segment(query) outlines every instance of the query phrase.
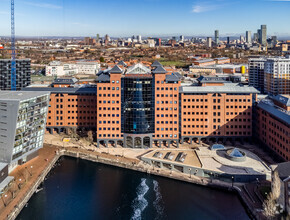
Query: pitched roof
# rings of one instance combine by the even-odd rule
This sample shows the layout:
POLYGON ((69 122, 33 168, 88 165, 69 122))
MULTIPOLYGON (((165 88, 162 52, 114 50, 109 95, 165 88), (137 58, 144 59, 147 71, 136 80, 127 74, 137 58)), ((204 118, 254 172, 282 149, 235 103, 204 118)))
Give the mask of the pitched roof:
POLYGON ((227 83, 226 78, 227 77, 216 77, 218 76, 212 77, 204 76, 200 76, 197 80, 201 83, 227 83))
POLYGON ((289 113, 285 113, 287 112, 281 110, 277 108, 272 104, 270 103, 266 103, 262 101, 260 101, 258 105, 258 107, 264 110, 273 116, 288 124, 290 124, 290 117, 289 113))
POLYGON ((110 82, 110 76, 107 74, 102 74, 95 80, 98 82, 110 82))
POLYGON ((117 65, 115 65, 110 71, 110 73, 123 73, 123 70, 117 65))
POLYGON ((54 80, 52 84, 75 84, 78 80, 75 78, 58 78, 54 80))
POLYGON ((151 66, 151 67, 155 67, 162 66, 162 65, 159 61, 155 60, 157 61, 154 61, 152 65, 151 66))
POLYGON ((166 82, 178 82, 182 77, 179 73, 175 72, 177 73, 173 73, 170 75, 166 75, 166 82))
POLYGON ((164 66, 157 66, 157 68, 152 71, 152 73, 157 74, 164 74, 168 72, 162 67, 164 66))
POLYGON ((276 102, 277 101, 282 104, 286 105, 288 108, 290 105, 290 96, 282 95, 278 94, 280 95, 278 95, 273 98, 276 102))
POLYGON ((274 170, 278 172, 280 178, 283 180, 289 177, 290 175, 290 168, 289 170, 290 165, 290 161, 286 162, 278 164, 277 163, 277 168, 274 170))
POLYGON ((120 61, 119 61, 117 65, 125 67, 128 65, 122 60, 120 61))

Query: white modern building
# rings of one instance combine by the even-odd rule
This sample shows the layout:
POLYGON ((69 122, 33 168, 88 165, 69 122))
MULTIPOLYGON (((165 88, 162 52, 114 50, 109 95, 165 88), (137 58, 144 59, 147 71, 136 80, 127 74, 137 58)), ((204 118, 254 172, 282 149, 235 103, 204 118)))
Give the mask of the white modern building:
POLYGON ((290 58, 289 56, 285 58, 283 57, 272 58, 268 58, 266 62, 265 61, 264 72, 264 84, 265 92, 271 95, 285 94, 289 95, 290 93, 290 58))
POLYGON ((37 156, 38 151, 43 145, 43 138, 45 130, 50 93, 48 92, 6 91, 0 91, 0 163, 5 163, 9 164, 9 172, 15 168, 18 165, 26 162, 37 156))
POLYGON ((80 74, 95 75, 100 69, 100 63, 96 61, 79 61, 71 63, 64 63, 57 61, 53 61, 47 66, 46 67, 46 75, 49 76, 62 76, 80 74))

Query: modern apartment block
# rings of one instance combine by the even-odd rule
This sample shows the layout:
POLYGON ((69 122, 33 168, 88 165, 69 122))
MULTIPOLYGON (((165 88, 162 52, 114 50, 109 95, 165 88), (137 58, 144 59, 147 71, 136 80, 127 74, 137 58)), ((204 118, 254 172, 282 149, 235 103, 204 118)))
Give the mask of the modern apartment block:
MULTIPOLYGON (((16 60, 16 89, 19 90, 28 86, 31 84, 31 63, 30 59, 20 59, 16 60)), ((11 60, 9 59, 0 59, 0 90, 11 90, 11 60)))
POLYGON ((286 94, 290 94, 290 58, 289 56, 286 58, 268 58, 265 63, 264 70, 264 86, 265 92, 271 95, 286 94))
POLYGON ((37 150, 43 146, 43 137, 45 129, 49 99, 49 92, 29 92, 19 91, 15 92, 11 91, 0 91, 0 162, 6 163, 10 164, 10 169, 31 159, 37 155, 37 150))
POLYGON ((263 93, 271 95, 286 94, 290 94, 290 56, 286 57, 269 57, 249 58, 249 85, 254 87, 263 93))
POLYGON ((257 58, 251 58, 248 60, 249 76, 249 85, 252 86, 257 89, 262 93, 264 93, 264 67, 266 59, 265 57, 261 57, 257 58))
POLYGON ((259 139, 262 144, 267 146, 278 155, 285 160, 288 161, 290 160, 290 95, 279 95, 274 97, 262 100, 257 105, 255 113, 255 136, 259 138, 259 139))
POLYGON ((250 139, 252 134, 252 104, 258 91, 252 87, 244 86, 223 79, 219 80, 215 77, 200 78, 199 83, 189 86, 182 86, 180 73, 168 72, 159 62, 155 62, 150 66, 139 63, 132 66, 122 65, 116 65, 111 69, 100 72, 97 79, 95 87, 84 86, 79 88, 75 86, 66 88, 61 87, 47 88, 25 88, 25 91, 47 91, 51 92, 47 123, 47 132, 66 132, 70 129, 88 129, 96 131, 96 138, 99 145, 118 144, 126 147, 145 148, 150 147, 154 144, 158 146, 178 146, 180 142, 196 140, 207 140, 211 139, 215 141, 237 140, 250 139))

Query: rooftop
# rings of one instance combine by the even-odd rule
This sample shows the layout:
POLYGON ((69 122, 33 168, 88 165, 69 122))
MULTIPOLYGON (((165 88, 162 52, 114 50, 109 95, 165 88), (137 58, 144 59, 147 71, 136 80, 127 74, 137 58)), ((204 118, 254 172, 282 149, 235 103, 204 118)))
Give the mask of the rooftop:
POLYGON ((258 107, 264 110, 275 117, 284 122, 288 124, 290 124, 290 112, 277 107, 269 100, 263 100, 258 103, 258 107))
POLYGON ((78 80, 75 78, 58 78, 54 80, 52 84, 75 84, 78 80))
POLYGON ((97 93, 97 87, 70 87, 66 88, 62 87, 58 87, 50 88, 52 87, 44 88, 39 88, 33 87, 31 88, 23 88, 22 91, 33 91, 33 94, 35 94, 35 92, 45 92, 43 91, 54 93, 59 93, 76 94, 88 94, 97 93))
POLYGON ((30 99, 41 96, 48 95, 49 95, 49 90, 48 92, 47 88, 42 88, 45 90, 37 90, 32 92, 28 90, 29 91, 0 91, 0 100, 18 101, 22 101, 30 99))
POLYGON ((273 100, 277 101, 282 104, 286 105, 288 108, 290 105, 290 95, 278 95, 274 97, 273 96, 273 100))
POLYGON ((226 85, 222 86, 186 86, 180 87, 180 93, 242 93, 253 94, 251 93, 258 94, 259 92, 259 91, 253 87, 240 85, 239 84, 231 83, 227 83, 226 85))
POLYGON ((290 162, 286 162, 278 164, 277 165, 277 166, 275 170, 276 171, 278 171, 279 176, 282 180, 287 178, 290 177, 290 171, 289 166, 290 168, 290 162))

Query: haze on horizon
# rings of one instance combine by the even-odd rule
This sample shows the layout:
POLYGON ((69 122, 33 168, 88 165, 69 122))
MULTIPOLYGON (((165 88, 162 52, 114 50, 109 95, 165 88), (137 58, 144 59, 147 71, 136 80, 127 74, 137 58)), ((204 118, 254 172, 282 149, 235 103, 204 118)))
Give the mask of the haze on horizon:
MULTIPOLYGON (((257 31, 261 24, 266 24, 268 28, 268 35, 276 35, 280 37, 290 36, 289 22, 290 18, 290 0, 188 0, 179 1, 167 0, 144 0, 140 1, 134 0, 113 0, 109 1, 91 0, 84 1, 78 0, 15 0, 16 28, 16 36, 95 36, 98 32, 102 37, 106 34, 117 37, 122 37, 134 35, 151 36, 169 36, 179 34, 190 36, 212 36, 215 29, 219 30, 221 36, 235 36, 249 30, 253 33, 257 31)), ((0 36, 10 36, 10 0, 0 0, 1 5, 0 14, 0 36)))

